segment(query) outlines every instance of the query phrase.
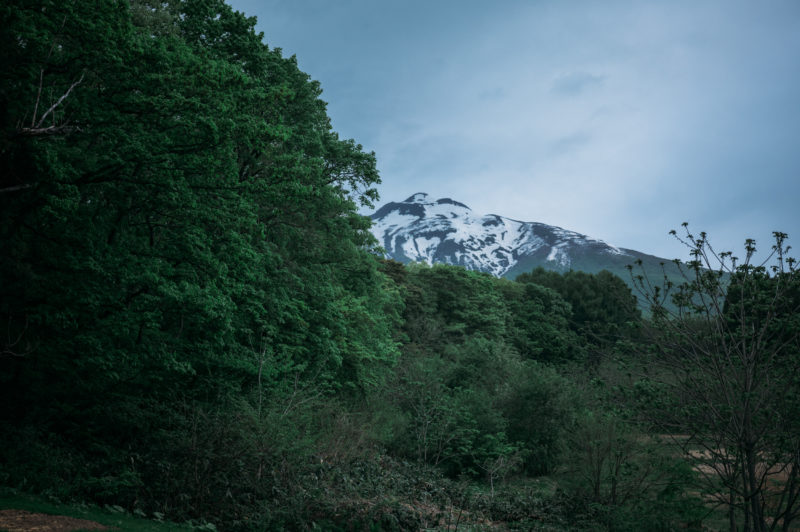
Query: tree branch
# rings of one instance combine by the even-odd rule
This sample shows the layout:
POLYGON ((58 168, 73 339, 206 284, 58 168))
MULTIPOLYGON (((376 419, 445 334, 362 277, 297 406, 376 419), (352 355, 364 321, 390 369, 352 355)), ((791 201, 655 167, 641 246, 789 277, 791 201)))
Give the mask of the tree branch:
MULTIPOLYGON (((48 110, 42 115, 40 119, 32 129, 40 129, 45 120, 47 116, 55 110, 70 94, 74 88, 80 84, 84 80, 85 73, 82 73, 80 78, 75 82, 71 84, 69 88, 48 110)), ((37 102, 37 108, 38 106, 38 100, 37 102)), ((35 115, 34 118, 35 121, 35 115)))

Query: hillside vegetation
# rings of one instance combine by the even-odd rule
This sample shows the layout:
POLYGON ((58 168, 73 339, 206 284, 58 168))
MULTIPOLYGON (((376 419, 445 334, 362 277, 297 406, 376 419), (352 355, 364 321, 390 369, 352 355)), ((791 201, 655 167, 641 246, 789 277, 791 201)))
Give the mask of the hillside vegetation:
POLYGON ((72 503, 91 503, 208 530, 416 530, 428 528, 670 530, 747 524, 753 531, 791 524, 799 508, 798 283, 779 237, 780 268, 770 272, 744 262, 719 275, 700 262, 707 240, 688 239, 698 266, 687 268, 686 284, 640 285, 654 309, 644 320, 629 285, 610 272, 561 274, 536 270, 511 281, 451 266, 405 265, 380 259, 361 208, 377 200, 375 155, 332 131, 319 86, 254 31, 254 21, 218 0, 123 1, 11 0, 0 7, 0 357, 0 486, 72 503), (705 364, 697 339, 708 353, 724 353, 727 363, 705 364))

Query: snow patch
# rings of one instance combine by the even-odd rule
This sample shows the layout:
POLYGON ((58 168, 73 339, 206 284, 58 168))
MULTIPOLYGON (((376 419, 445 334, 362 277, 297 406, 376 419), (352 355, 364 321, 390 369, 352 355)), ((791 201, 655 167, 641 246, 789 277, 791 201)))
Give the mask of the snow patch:
POLYGON ((375 213, 381 216, 373 219, 372 232, 384 245, 389 255, 403 254, 407 259, 427 262, 444 261, 501 276, 514 267, 520 259, 534 255, 544 248, 550 247, 546 260, 557 264, 562 268, 568 268, 571 262, 570 249, 589 245, 600 247, 599 251, 614 255, 629 254, 602 241, 566 229, 533 222, 522 222, 496 215, 476 216, 468 206, 448 198, 431 201, 426 193, 416 193, 402 203, 388 204, 375 213))
POLYGON ((380 227, 385 230, 389 230, 397 228, 404 228, 417 220, 418 218, 412 215, 405 214, 401 214, 397 211, 392 211, 386 216, 378 221, 374 222, 373 227, 380 227))
POLYGON ((552 247, 546 259, 547 261, 554 262, 565 268, 568 267, 571 261, 569 256, 563 248, 565 244, 564 243, 560 243, 552 247))
POLYGON ((417 237, 413 239, 417 254, 418 259, 427 262, 431 264, 432 257, 441 242, 441 238, 437 237, 428 238, 422 237, 417 237))

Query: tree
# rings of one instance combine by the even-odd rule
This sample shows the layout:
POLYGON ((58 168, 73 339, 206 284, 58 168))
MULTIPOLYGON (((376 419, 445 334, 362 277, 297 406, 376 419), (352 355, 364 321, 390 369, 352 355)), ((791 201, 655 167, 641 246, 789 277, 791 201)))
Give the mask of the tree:
POLYGON ((657 366, 662 370, 655 383, 664 396, 651 395, 656 399, 650 411, 655 428, 670 435, 697 470, 711 500, 727 508, 730 529, 751 531, 788 530, 800 511, 800 367, 800 284, 794 259, 787 257, 786 234, 776 233, 771 255, 761 265, 754 262, 756 243, 747 239, 743 261, 728 252, 716 253, 704 232, 695 237, 684 223, 685 237, 675 236, 691 250, 691 261, 680 265, 685 281, 677 285, 665 280, 659 286, 642 274, 633 277, 653 307, 651 339, 658 350, 657 366))
POLYGON ((537 283, 520 281, 518 277, 517 282, 504 282, 499 284, 510 316, 506 332, 507 341, 516 348, 523 358, 544 362, 561 363, 579 358, 583 351, 582 343, 576 333, 569 328, 572 315, 570 305, 556 291, 537 283))
MULTIPOLYGON (((153 452, 152 437, 164 442, 195 431, 196 412, 218 412, 217 420, 240 410, 234 403, 245 396, 256 404, 294 397, 297 389, 315 389, 329 397, 340 391, 358 399, 380 382, 398 353, 392 330, 400 312, 399 297, 384 288, 388 278, 378 271, 368 220, 356 211, 377 197, 373 185, 379 182, 374 155, 332 131, 319 86, 290 59, 264 44, 253 19, 236 12, 221 0, 123 0, 94 3, 71 0, 11 0, 0 5, 0 267, 0 400, 0 462, 20 464, 9 478, 26 479, 34 486, 63 482, 66 488, 98 494, 107 478, 139 476, 152 488, 168 453, 153 452), (79 474, 77 478, 56 452, 24 453, 51 445, 47 434, 57 435, 79 474), (29 472, 34 463, 62 478, 57 482, 29 472)), ((158 499, 157 489, 119 498, 119 504, 158 499)), ((234 478, 230 471, 213 478, 234 478)))
POLYGON ((636 427, 612 412, 585 411, 579 414, 565 439, 565 458, 556 476, 559 488, 566 496, 571 510, 571 518, 578 522, 586 520, 603 523, 607 530, 673 530, 685 528, 694 529, 699 517, 704 514, 702 502, 686 491, 691 487, 692 472, 690 468, 676 457, 655 438, 641 433, 636 427))
POLYGON ((570 326, 593 346, 602 349, 612 346, 615 342, 632 334, 634 324, 640 320, 641 314, 630 288, 621 278, 606 270, 594 274, 577 271, 562 273, 551 271, 539 267, 531 271, 520 275, 516 278, 517 282, 528 284, 534 283, 554 290, 571 305, 570 326))

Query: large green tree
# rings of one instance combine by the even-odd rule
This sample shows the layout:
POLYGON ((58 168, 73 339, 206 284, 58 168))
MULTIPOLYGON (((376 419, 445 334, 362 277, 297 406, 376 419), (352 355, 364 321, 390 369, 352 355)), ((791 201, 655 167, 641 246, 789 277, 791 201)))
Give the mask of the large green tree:
POLYGON ((119 477, 124 470, 135 476, 145 469, 134 465, 147 437, 173 421, 165 414, 222 408, 242 397, 253 397, 252 405, 295 397, 300 388, 315 394, 348 393, 355 398, 380 382, 398 354, 392 331, 399 305, 373 255, 367 221, 356 209, 376 199, 374 185, 379 182, 374 155, 332 131, 318 84, 297 68, 296 60, 268 47, 254 28, 255 22, 218 0, 105 2, 13 0, 0 7, 0 41, 3 50, 0 83, 0 314, 3 328, 0 421, 8 430, 59 434, 87 456, 88 476, 119 477))
POLYGON ((608 346, 630 334, 632 325, 640 319, 641 314, 637 306, 637 301, 630 288, 621 278, 605 270, 593 274, 577 271, 562 273, 545 270, 540 267, 530 272, 521 274, 516 278, 516 282, 537 284, 554 290, 571 305, 570 321, 572 328, 596 346, 608 346))

